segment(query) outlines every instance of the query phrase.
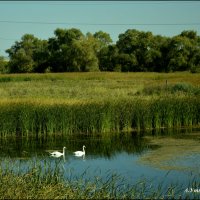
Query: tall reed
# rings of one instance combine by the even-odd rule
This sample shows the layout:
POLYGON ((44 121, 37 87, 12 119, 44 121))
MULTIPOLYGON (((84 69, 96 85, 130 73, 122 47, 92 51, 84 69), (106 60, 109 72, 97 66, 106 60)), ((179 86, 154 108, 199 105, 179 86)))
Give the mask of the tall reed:
POLYGON ((1 135, 13 134, 24 135, 35 134, 38 136, 44 136, 57 133, 64 134, 79 132, 89 133, 102 132, 113 132, 147 129, 166 127, 200 126, 200 101, 199 97, 188 97, 182 98, 175 97, 165 98, 159 97, 161 98, 149 99, 138 98, 132 99, 118 99, 114 101, 67 101, 66 100, 60 101, 56 100, 48 101, 41 100, 36 101, 26 100, 0 100, 0 131, 1 135))

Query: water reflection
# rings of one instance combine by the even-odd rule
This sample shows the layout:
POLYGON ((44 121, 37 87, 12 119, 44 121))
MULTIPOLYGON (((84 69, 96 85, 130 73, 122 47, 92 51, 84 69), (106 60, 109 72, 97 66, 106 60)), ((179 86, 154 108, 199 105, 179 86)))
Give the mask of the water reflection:
POLYGON ((63 152, 62 153, 58 151, 49 152, 51 153, 49 154, 53 157, 58 157, 56 158, 63 156, 64 158, 65 154, 65 151, 66 147, 63 147, 63 152))
POLYGON ((56 159, 54 160, 59 160, 63 159, 64 162, 66 162, 66 156, 64 155, 56 156, 58 155, 50 155, 49 157, 56 159))
POLYGON ((62 151, 61 147, 66 146, 66 153, 72 154, 79 149, 81 149, 83 145, 87 146, 87 154, 99 157, 103 157, 108 159, 116 155, 120 152, 123 152, 139 154, 149 148, 146 138, 145 140, 141 135, 137 134, 132 134, 124 133, 122 134, 115 134, 111 135, 107 134, 103 135, 92 135, 94 136, 79 134, 71 135, 67 136, 63 136, 43 138, 38 139, 32 138, 14 137, 0 138, 0 144, 1 148, 0 155, 2 157, 12 157, 10 158, 23 157, 42 156, 49 152, 53 149, 60 151, 62 151))
POLYGON ((72 135, 64 136, 37 138, 14 137, 0 138, 0 157, 2 161, 6 158, 9 158, 10 162, 16 161, 26 169, 30 166, 30 162, 40 162, 42 166, 50 165, 50 169, 59 166, 64 170, 66 178, 70 178, 72 172, 79 176, 83 175, 87 170, 87 178, 93 178, 94 176, 103 176, 109 170, 113 173, 118 173, 126 178, 127 183, 134 183, 135 180, 142 176, 152 179, 156 181, 161 178, 165 177, 166 173, 168 173, 167 183, 179 178, 183 183, 187 183, 187 175, 184 170, 177 169, 177 166, 189 166, 188 172, 199 172, 194 164, 200 166, 200 161, 199 152, 200 130, 195 130, 192 132, 184 130, 166 130, 168 131, 161 130, 160 134, 158 131, 138 133, 103 134, 93 135, 76 134, 72 135), (74 155, 74 152, 83 148, 83 145, 87 147, 85 155, 78 157, 74 155), (187 149, 190 150, 189 159, 185 153, 187 149), (57 154, 49 154, 55 151, 60 152, 57 154), (180 159, 176 159, 178 155, 180 159), (175 156, 175 159, 171 159, 175 156), (66 147, 66 149, 61 148, 66 147))

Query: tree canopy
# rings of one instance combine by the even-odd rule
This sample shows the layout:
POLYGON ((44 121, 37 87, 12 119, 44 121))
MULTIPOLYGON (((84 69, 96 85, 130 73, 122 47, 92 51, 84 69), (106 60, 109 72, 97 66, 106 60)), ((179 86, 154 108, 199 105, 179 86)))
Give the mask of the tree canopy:
POLYGON ((146 32, 133 29, 129 29, 123 33, 119 34, 118 41, 114 44, 109 34, 103 31, 99 31, 93 34, 88 32, 89 33, 84 34, 77 28, 65 29, 57 28, 54 32, 54 37, 43 40, 37 38, 31 34, 26 34, 22 36, 20 41, 16 41, 10 48, 5 51, 9 54, 9 62, 5 65, 1 57, 1 64, 8 72, 13 73, 46 72, 69 72, 108 71, 128 71, 132 72, 141 71, 153 71, 160 72, 181 71, 190 70, 194 72, 200 68, 200 38, 195 31, 190 30, 186 30, 175 36, 171 37, 166 37, 158 35, 153 35, 150 31, 146 32))

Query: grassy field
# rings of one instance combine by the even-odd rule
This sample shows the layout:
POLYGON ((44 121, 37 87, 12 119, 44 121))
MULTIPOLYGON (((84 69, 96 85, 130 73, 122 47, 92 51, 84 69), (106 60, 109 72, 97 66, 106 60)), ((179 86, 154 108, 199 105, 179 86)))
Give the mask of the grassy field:
POLYGON ((27 135, 34 133, 44 135, 57 133, 61 133, 88 132, 86 133, 117 131, 125 131, 168 127, 199 126, 200 122, 200 75, 187 72, 175 73, 118 73, 100 72, 98 73, 67 73, 45 74, 22 74, 0 75, 0 131, 2 135, 13 134, 17 133, 27 135))
POLYGON ((22 74, 4 75, 0 75, 0 92, 1 98, 26 98, 30 97, 39 99, 40 98, 46 99, 48 98, 52 99, 59 98, 57 99, 84 100, 89 100, 93 99, 97 100, 101 99, 106 100, 104 99, 129 98, 133 98, 137 92, 141 92, 143 89, 157 86, 164 87, 166 86, 166 80, 168 86, 179 83, 185 83, 190 84, 194 86, 200 87, 200 74, 193 74, 185 72, 177 73, 116 73, 106 72, 94 73, 90 73, 74 73, 40 74, 22 74))

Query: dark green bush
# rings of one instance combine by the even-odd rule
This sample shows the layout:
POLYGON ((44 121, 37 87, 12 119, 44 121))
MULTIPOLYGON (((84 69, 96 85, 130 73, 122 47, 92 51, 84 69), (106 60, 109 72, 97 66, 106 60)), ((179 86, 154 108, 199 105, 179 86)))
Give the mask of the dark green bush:
POLYGON ((9 77, 1 77, 0 80, 0 82, 9 82, 13 80, 9 77))

